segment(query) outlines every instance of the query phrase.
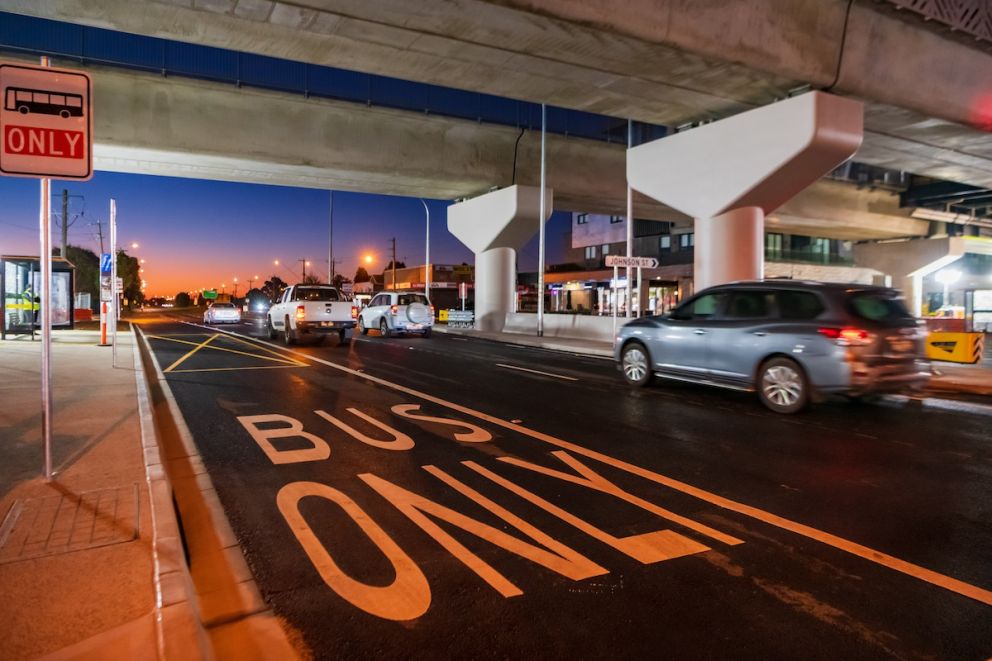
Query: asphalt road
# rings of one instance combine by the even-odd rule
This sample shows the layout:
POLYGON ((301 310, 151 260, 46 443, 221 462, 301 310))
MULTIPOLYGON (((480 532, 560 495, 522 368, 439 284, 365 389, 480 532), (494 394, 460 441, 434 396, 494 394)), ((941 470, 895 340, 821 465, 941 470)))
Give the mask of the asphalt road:
POLYGON ((887 400, 874 406, 829 402, 798 416, 782 417, 763 410, 752 395, 684 385, 659 385, 637 392, 624 386, 610 361, 436 334, 430 339, 357 336, 346 345, 285 347, 259 340, 262 327, 251 322, 218 330, 176 320, 141 325, 197 444, 264 597, 319 658, 907 658, 986 659, 992 654, 992 423, 988 410, 967 404, 887 400))

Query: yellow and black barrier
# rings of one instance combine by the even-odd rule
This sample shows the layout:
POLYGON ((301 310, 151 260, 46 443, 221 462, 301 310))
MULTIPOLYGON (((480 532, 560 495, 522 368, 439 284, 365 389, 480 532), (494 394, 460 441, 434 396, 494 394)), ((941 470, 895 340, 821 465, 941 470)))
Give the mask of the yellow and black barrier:
POLYGON ((439 309, 438 312, 438 321, 446 323, 448 322, 448 309, 439 309))
POLYGON ((928 359, 971 364, 978 363, 982 358, 984 347, 984 333, 948 332, 941 332, 937 331, 929 333, 926 342, 926 352, 928 359))

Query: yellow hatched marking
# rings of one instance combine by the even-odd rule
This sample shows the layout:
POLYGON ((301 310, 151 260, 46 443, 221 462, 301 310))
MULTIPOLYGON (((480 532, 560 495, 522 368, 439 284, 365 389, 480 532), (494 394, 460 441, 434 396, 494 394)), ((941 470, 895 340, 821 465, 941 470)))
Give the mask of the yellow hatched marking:
POLYGON ((184 355, 179 358, 163 370, 164 373, 173 371, 178 366, 190 357, 209 344, 217 335, 211 335, 205 340, 184 355))
POLYGON ((206 372, 225 371, 247 370, 258 369, 287 369, 299 367, 309 367, 306 365, 287 364, 287 365, 260 366, 240 367, 213 368, 191 369, 185 369, 173 370, 172 373, 206 372))
MULTIPOLYGON (((282 357, 274 358, 262 355, 216 346, 207 347, 212 350, 232 353, 268 361, 285 363, 290 366, 301 367, 309 367, 306 363, 294 359, 282 357)), ((157 339, 165 341, 197 347, 200 343, 177 339, 173 337, 156 335, 145 335, 149 339, 157 339)), ((279 356, 279 354, 271 350, 269 353, 279 356)), ((253 345, 247 342, 243 342, 244 344, 253 345)), ((211 337, 218 337, 216 335, 211 337)))

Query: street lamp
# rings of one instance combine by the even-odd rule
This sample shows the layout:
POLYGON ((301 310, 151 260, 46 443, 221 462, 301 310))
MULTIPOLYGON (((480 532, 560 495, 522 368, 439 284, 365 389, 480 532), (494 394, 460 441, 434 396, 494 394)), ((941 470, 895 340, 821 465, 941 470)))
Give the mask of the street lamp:
POLYGON ((425 200, 419 199, 424 207, 426 216, 425 260, 425 295, 429 300, 430 293, 429 291, 431 279, 430 254, 430 215, 429 208, 425 200))
POLYGON ((221 288, 222 286, 222 294, 226 293, 226 283, 222 283, 221 288))
POLYGON ((943 285, 943 294, 942 305, 949 305, 949 286, 959 280, 961 276, 961 271, 954 269, 944 269, 935 273, 935 280, 943 285))
POLYGON ((234 288, 234 298, 237 298, 238 284, 238 278, 234 276, 233 280, 234 288))

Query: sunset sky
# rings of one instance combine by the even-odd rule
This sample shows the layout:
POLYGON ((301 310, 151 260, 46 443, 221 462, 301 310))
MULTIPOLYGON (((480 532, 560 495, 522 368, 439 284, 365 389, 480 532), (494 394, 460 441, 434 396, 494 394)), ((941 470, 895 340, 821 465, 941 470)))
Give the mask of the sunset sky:
MULTIPOLYGON (((329 192, 321 190, 101 172, 88 182, 52 181, 52 211, 60 214, 62 188, 83 198, 70 198, 70 217, 83 213, 70 228, 70 243, 100 252, 95 221, 104 221, 106 247, 109 251, 108 215, 110 198, 117 200, 119 245, 135 256, 144 259, 149 296, 172 295, 178 292, 225 285, 230 292, 234 276, 239 278, 239 292, 253 275, 265 279, 274 274, 288 281, 299 278, 301 257, 311 260, 315 269, 326 277, 329 192), (133 241, 139 243, 139 249, 128 248, 133 241)), ((397 237, 397 258, 411 266, 423 264, 425 224, 423 207, 416 198, 334 192, 334 254, 338 272, 352 278, 363 254, 374 255, 370 272, 380 272, 391 257, 389 239, 397 237)), ((38 255, 38 180, 0 177, 0 254, 38 255)), ((473 262, 473 254, 446 230, 446 209, 450 201, 431 200, 431 260, 434 264, 473 262)), ((563 260, 564 234, 569 225, 569 215, 558 211, 549 223, 547 264, 563 260)), ((537 237, 520 252, 520 270, 537 270, 537 237)), ((59 227, 52 225, 53 247, 60 245, 59 227)))

